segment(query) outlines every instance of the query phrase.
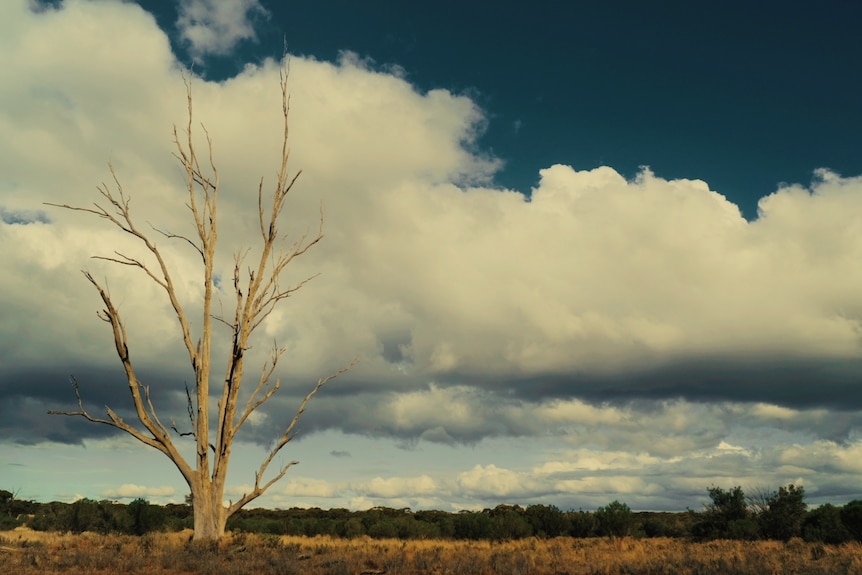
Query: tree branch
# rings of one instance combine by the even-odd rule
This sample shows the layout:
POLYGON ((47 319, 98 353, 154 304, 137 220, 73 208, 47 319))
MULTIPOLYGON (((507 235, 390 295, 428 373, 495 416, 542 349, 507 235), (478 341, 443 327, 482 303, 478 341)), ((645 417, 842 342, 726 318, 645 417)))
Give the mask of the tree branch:
POLYGON ((279 359, 284 352, 286 348, 274 348, 272 358, 269 363, 264 364, 258 383, 248 400, 242 415, 232 430, 233 436, 237 433, 242 425, 250 415, 254 411, 268 400, 277 392, 280 387, 280 379, 276 379, 276 381, 272 388, 266 388, 269 381, 276 368, 279 359), (260 398, 256 399, 259 393, 265 389, 267 390, 260 398))
POLYGON ((110 419, 104 419, 93 416, 84 408, 77 380, 73 375, 70 378, 76 397, 79 411, 72 411, 50 410, 46 413, 53 415, 78 416, 82 417, 91 422, 108 425, 116 428, 122 430, 141 442, 162 452, 169 456, 166 447, 157 440, 147 436, 137 429, 127 424, 108 407, 106 406, 106 412, 110 419))
POLYGON ((203 249, 186 236, 172 233, 161 230, 150 224, 151 228, 165 237, 169 239, 179 239, 184 241, 190 245, 204 260, 205 256, 203 249))
POLYGON ((282 448, 295 436, 294 429, 298 423, 308 403, 317 392, 327 383, 353 368, 359 361, 355 357, 349 364, 324 379, 320 379, 312 390, 306 395, 293 419, 276 443, 275 447, 269 453, 255 473, 255 485, 251 492, 242 496, 240 500, 230 506, 228 510, 228 515, 232 514, 250 501, 258 497, 263 493, 273 484, 283 478, 289 468, 299 462, 293 461, 283 466, 276 476, 261 486, 260 482, 269 465, 282 448))
POLYGON ((165 290, 177 317, 183 334, 183 339, 192 364, 196 365, 198 361, 196 349, 192 342, 190 327, 186 318, 185 312, 176 295, 171 275, 164 259, 157 246, 142 232, 135 225, 130 212, 130 201, 125 195, 113 166, 108 165, 117 190, 118 197, 113 194, 108 186, 104 183, 97 188, 100 193, 114 208, 113 214, 99 204, 94 204, 95 208, 76 207, 65 204, 46 203, 46 205, 93 214, 110 221, 118 228, 140 240, 157 261, 161 274, 160 278, 153 273, 145 264, 133 258, 116 253, 121 259, 99 256, 94 256, 95 258, 140 268, 161 287, 165 290))

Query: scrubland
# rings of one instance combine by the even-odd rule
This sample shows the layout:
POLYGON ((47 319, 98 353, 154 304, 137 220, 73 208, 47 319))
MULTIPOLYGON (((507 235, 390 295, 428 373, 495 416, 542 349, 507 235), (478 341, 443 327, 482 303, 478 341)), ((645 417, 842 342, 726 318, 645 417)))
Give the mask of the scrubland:
POLYGON ((442 575, 569 575, 592 574, 612 575, 663 574, 691 575, 780 574, 862 574, 862 543, 827 545, 794 539, 786 543, 775 541, 729 541, 691 542, 681 539, 591 538, 583 539, 564 537, 549 539, 530 538, 506 542, 477 541, 348 539, 247 534, 231 534, 218 546, 190 542, 191 532, 147 534, 143 536, 49 533, 20 528, 0 534, 0 573, 19 575, 43 574, 100 575, 133 573, 163 575, 206 574, 213 575, 286 574, 323 575, 437 574, 442 575))

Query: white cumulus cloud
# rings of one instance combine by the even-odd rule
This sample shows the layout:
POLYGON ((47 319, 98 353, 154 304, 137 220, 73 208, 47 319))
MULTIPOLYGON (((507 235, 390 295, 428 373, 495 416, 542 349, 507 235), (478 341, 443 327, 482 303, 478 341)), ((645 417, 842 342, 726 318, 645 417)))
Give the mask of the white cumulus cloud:
POLYGON ((353 486, 356 490, 371 498, 389 498, 412 497, 434 494, 439 488, 437 482, 428 475, 423 475, 416 477, 396 477, 386 478, 376 477, 367 482, 353 486))
POLYGON ((258 0, 180 0, 178 8, 178 18, 176 24, 182 39, 190 45, 191 53, 196 57, 228 54, 241 41, 258 39, 254 26, 254 17, 267 17, 268 13, 258 0))
POLYGON ((466 494, 476 497, 483 497, 487 496, 513 498, 523 497, 536 489, 537 481, 530 475, 499 467, 493 464, 485 466, 477 464, 473 469, 460 473, 457 478, 457 485, 466 494))
POLYGON ((276 488, 279 494, 289 498, 296 497, 320 497, 329 498, 334 496, 339 492, 339 487, 326 481, 318 479, 303 477, 291 477, 285 481, 283 487, 276 488))

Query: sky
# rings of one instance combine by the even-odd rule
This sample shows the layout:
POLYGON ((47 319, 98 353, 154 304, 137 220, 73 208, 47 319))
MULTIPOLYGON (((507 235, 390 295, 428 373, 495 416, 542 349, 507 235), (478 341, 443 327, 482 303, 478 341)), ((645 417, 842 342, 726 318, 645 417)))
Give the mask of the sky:
MULTIPOLYGON (((862 10, 854 2, 473 2, 225 1, 7 0, 0 5, 0 342, 0 486, 25 499, 70 501, 79 498, 180 502, 188 490, 166 457, 109 428, 46 411, 76 409, 72 374, 90 413, 110 407, 132 421, 131 401, 107 326, 95 316, 101 302, 81 269, 104 281, 124 317, 138 370, 163 420, 185 421, 185 384, 191 377, 174 317, 156 286, 140 273, 90 256, 140 252, 138 245, 100 219, 44 204, 92 205, 112 165, 138 221, 180 234, 189 229, 183 177, 172 152, 172 126, 186 123, 184 76, 193 70, 194 115, 209 131, 221 179, 219 276, 230 277, 235 250, 254 246, 257 185, 274 181, 281 133, 279 74, 286 41, 289 64, 291 170, 302 170, 283 223, 295 239, 315 226, 323 205, 326 238, 287 270, 285 282, 320 274, 269 316, 248 356, 253 374, 274 344, 286 348, 278 372, 284 388, 247 423, 236 444, 227 496, 234 500, 252 484, 254 471, 314 383, 358 357, 359 365, 324 388, 304 413, 299 435, 275 462, 300 461, 254 507, 481 509, 503 503, 591 510, 617 499, 637 510, 699 510, 710 486, 773 489, 791 483, 804 486, 810 504, 862 499, 862 115, 859 110, 862 10)), ((195 253, 162 237, 184 306, 197 311, 202 289, 195 253)), ((222 366, 226 333, 217 330, 215 363, 222 366)), ((221 282, 219 296, 230 303, 230 286, 221 282)))

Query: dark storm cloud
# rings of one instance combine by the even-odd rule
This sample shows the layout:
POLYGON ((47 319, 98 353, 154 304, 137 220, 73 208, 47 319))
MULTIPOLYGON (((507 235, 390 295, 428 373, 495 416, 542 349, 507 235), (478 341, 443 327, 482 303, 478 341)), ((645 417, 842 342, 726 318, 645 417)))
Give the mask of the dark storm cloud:
POLYGON ((765 402, 798 409, 821 407, 842 411, 862 409, 862 364, 859 360, 835 359, 787 359, 756 362, 713 361, 709 362, 684 362, 653 373, 633 377, 631 384, 598 393, 599 397, 629 396, 653 398, 680 397, 695 401, 714 401, 765 402))
MULTIPOLYGON (((485 437, 527 436, 543 432, 543 426, 532 421, 520 411, 561 400, 576 400, 597 406, 618 405, 644 413, 660 408, 663 402, 678 400, 709 405, 729 402, 752 404, 759 402, 799 410, 823 408, 835 411, 834 417, 818 425, 820 436, 839 441, 846 439, 859 418, 840 416, 862 409, 862 363, 850 361, 798 360, 747 362, 717 361, 688 361, 649 371, 633 371, 606 377, 574 373, 525 378, 484 378, 450 375, 430 391, 426 383, 404 381, 401 386, 375 386, 375 382, 347 376, 327 384, 309 405, 298 428, 300 435, 331 429, 371 436, 415 440, 420 438, 443 443, 475 443, 485 437), (449 413, 463 403, 471 406, 471 417, 455 421, 449 413), (400 421, 396 411, 407 402, 411 418, 400 421), (428 401, 427 409, 417 416, 422 401, 428 401)), ((102 437, 115 432, 107 426, 89 424, 81 419, 46 415, 47 410, 78 410, 69 374, 74 372, 85 408, 94 416, 104 417, 104 406, 108 405, 130 421, 137 421, 122 370, 102 370, 82 367, 63 370, 53 369, 2 375, 0 387, 6 398, 1 428, 7 437, 32 444, 41 438, 77 444, 81 437, 102 437)), ((283 389, 259 411, 267 417, 259 424, 246 423, 241 437, 267 446, 292 419, 307 389, 303 382, 285 381, 283 389)), ((141 381, 150 386, 153 403, 163 421, 175 420, 181 432, 188 426, 183 376, 161 372, 145 372, 141 381)))
MULTIPOLYGON (((77 444, 86 438, 99 438, 120 433, 110 426, 91 423, 78 416, 50 415, 49 410, 74 412, 79 410, 72 380, 76 379, 85 411, 96 418, 106 418, 105 407, 110 407, 128 422, 137 422, 127 382, 121 369, 111 370, 79 365, 67 368, 48 368, 10 371, 0 370, 0 392, 4 398, 0 406, 0 434, 16 442, 31 444, 46 440, 55 442, 77 444)), ((181 428, 188 425, 183 387, 180 379, 169 374, 146 371, 141 381, 150 386, 153 405, 163 422, 167 424, 173 416, 181 428)))
MULTIPOLYGON (((310 404, 299 427, 301 435, 332 429, 374 437, 389 437, 404 441, 426 440, 441 443, 476 443, 486 437, 527 436, 544 433, 547 429, 521 412, 559 400, 578 400, 595 406, 618 405, 646 413, 667 401, 677 400, 705 404, 731 402, 750 404, 759 402, 801 410, 824 408, 835 410, 835 417, 818 423, 818 436, 843 442, 858 419, 840 414, 862 409, 862 360, 725 358, 685 359, 646 369, 633 366, 610 375, 577 370, 545 375, 518 376, 451 373, 433 375, 407 371, 396 377, 375 378, 375 370, 362 365, 326 385, 310 404), (451 415, 461 404, 470 406, 470 417, 458 419, 451 415)), ((120 367, 98 367, 79 363, 52 367, 0 369, 0 390, 5 396, 1 429, 7 438, 32 444, 44 439, 68 443, 115 433, 109 426, 89 424, 84 419, 45 415, 48 410, 77 410, 76 400, 70 376, 76 377, 85 408, 94 416, 103 417, 106 404, 130 421, 136 421, 126 379, 120 367)), ((266 446, 283 431, 314 382, 292 377, 289 364, 285 364, 281 391, 259 411, 265 416, 260 422, 246 422, 241 437, 266 446)), ((152 400, 163 422, 174 420, 181 431, 189 427, 184 384, 192 379, 187 370, 161 368, 150 361, 140 364, 139 373, 142 383, 150 387, 152 400)), ((383 357, 401 362, 409 352, 410 335, 401 334, 383 342, 383 357)), ((249 377, 244 384, 248 394, 255 379, 249 377)))
POLYGON ((839 410, 862 410, 862 361, 846 359, 767 359, 760 360, 725 358, 725 359, 683 360, 652 369, 632 370, 612 375, 573 373, 533 377, 490 380, 468 376, 450 375, 445 379, 452 383, 466 383, 508 393, 528 401, 538 401, 554 398, 578 398, 593 401, 627 402, 636 399, 661 400, 679 398, 691 401, 712 402, 722 401, 763 402, 794 408, 808 408, 821 407, 839 410))

